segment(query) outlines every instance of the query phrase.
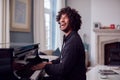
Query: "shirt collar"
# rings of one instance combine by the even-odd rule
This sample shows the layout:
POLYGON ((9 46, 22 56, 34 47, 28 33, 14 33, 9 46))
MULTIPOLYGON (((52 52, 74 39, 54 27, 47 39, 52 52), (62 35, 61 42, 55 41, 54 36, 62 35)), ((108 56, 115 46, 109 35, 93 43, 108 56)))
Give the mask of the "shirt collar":
POLYGON ((75 33, 77 32, 73 31, 68 35, 66 37, 64 34, 63 38, 63 42, 65 42, 75 33))

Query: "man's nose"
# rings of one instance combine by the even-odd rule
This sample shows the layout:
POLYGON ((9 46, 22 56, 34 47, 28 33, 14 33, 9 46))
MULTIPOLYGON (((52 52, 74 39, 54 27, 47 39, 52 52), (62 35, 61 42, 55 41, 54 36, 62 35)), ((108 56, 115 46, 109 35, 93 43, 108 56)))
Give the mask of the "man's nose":
POLYGON ((64 22, 64 19, 62 18, 61 17, 60 22, 64 22))

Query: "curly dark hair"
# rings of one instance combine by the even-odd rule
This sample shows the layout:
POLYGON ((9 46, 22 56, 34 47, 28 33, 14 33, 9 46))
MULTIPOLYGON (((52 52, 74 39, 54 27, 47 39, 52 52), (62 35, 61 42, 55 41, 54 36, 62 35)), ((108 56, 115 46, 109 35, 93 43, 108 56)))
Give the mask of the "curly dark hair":
POLYGON ((72 28, 74 31, 78 31, 81 27, 82 21, 81 22, 81 17, 78 13, 78 11, 76 11, 76 10, 69 7, 65 7, 67 8, 62 8, 58 13, 58 14, 56 18, 56 19, 59 24, 59 21, 61 17, 63 14, 67 14, 67 15, 69 19, 70 24, 69 22, 69 24, 72 28))

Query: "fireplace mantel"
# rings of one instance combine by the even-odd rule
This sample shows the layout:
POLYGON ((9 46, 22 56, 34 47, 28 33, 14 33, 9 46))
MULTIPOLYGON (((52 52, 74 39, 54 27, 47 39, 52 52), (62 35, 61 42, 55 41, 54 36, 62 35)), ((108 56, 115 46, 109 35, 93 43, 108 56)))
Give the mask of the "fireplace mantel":
POLYGON ((105 33, 120 33, 120 29, 94 29, 94 32, 98 33, 102 33, 100 32, 105 33))
POLYGON ((97 59, 96 64, 100 64, 104 65, 104 52, 105 54, 104 49, 104 45, 110 43, 116 42, 120 42, 120 29, 95 29, 93 30, 95 33, 95 41, 96 45, 95 43, 95 48, 96 52, 95 50, 96 54, 96 61, 97 59))

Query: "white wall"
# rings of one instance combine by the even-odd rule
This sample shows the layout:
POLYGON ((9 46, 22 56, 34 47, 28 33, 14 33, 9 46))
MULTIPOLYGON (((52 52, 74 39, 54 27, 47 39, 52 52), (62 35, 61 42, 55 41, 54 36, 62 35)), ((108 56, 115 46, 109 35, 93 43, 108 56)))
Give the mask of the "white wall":
POLYGON ((91 33, 90 29, 91 31, 91 1, 89 0, 67 0, 66 3, 67 1, 66 5, 72 7, 70 8, 74 8, 78 11, 82 18, 82 23, 81 30, 79 32, 80 36, 81 34, 82 40, 84 40, 83 37, 84 34, 86 34, 86 38, 85 39, 87 40, 85 40, 87 44, 90 44, 90 39, 91 33))
POLYGON ((78 10, 82 17, 83 22, 81 31, 80 32, 81 37, 85 32, 87 35, 87 43, 89 43, 91 47, 89 48, 91 48, 90 51, 91 49, 90 54, 90 58, 91 64, 93 67, 96 63, 96 58, 95 60, 96 55, 95 50, 95 35, 93 31, 93 26, 94 28, 93 23, 96 22, 101 22, 102 26, 109 26, 111 24, 120 24, 120 0, 67 0, 67 6, 69 6, 74 8, 78 10))
POLYGON ((102 23, 101 24, 104 26, 108 26, 113 23, 116 24, 120 24, 120 0, 92 0, 92 21, 94 22, 98 21, 102 23))

